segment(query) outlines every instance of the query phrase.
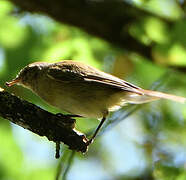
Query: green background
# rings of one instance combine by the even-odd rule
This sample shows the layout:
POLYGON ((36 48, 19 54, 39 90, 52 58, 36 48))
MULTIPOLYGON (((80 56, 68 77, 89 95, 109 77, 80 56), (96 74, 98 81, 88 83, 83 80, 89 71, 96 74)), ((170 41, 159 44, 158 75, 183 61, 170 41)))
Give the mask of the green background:
MULTIPOLYGON (((55 179, 58 175, 59 179, 82 180, 90 179, 103 180, 143 179, 178 180, 186 179, 186 105, 164 100, 159 101, 140 106, 135 110, 136 106, 123 107, 121 110, 110 115, 107 128, 102 133, 90 147, 88 152, 84 155, 77 153, 71 152, 66 146, 62 145, 62 155, 60 160, 55 160, 55 144, 15 125, 4 119, 0 118, 0 180, 50 180, 55 179)), ((49 111, 56 113, 59 111, 48 105, 34 94, 28 90, 17 86, 9 88, 5 87, 5 82, 14 78, 21 68, 28 64, 36 61, 57 62, 64 59, 80 61, 125 79, 141 87, 167 92, 186 97, 186 74, 175 69, 186 68, 186 22, 183 18, 183 13, 176 1, 162 0, 136 1, 132 2, 150 11, 154 12, 162 17, 166 17, 176 22, 173 28, 169 29, 165 23, 155 16, 143 19, 130 27, 131 34, 137 39, 145 44, 155 43, 152 53, 155 60, 146 59, 135 53, 130 53, 115 47, 100 39, 91 36, 74 27, 70 27, 66 25, 58 23, 46 16, 39 14, 19 13, 18 8, 7 1, 0 1, 0 86, 22 98, 40 106, 49 111)), ((77 121, 76 128, 85 133, 92 131, 97 126, 98 122, 96 119, 79 119, 77 121)))

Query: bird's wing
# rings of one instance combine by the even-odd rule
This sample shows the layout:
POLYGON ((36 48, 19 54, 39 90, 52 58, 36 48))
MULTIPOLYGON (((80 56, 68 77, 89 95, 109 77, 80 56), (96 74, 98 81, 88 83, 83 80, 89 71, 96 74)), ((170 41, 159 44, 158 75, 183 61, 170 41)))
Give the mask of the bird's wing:
POLYGON ((111 88, 115 88, 121 90, 129 92, 125 96, 125 100, 131 103, 137 104, 142 103, 148 102, 159 99, 160 98, 168 99, 184 103, 186 102, 186 98, 176 96, 159 92, 147 90, 145 90, 132 84, 127 82, 112 75, 105 73, 94 68, 90 66, 82 64, 82 63, 71 61, 61 61, 63 62, 52 64, 50 66, 47 73, 49 78, 55 79, 57 81, 61 81, 71 83, 76 82, 85 83, 83 82, 95 83, 95 86, 104 85, 111 88))
POLYGON ((84 79, 82 75, 76 72, 72 71, 68 69, 61 69, 57 67, 51 67, 50 69, 49 67, 47 74, 49 78, 54 79, 58 81, 69 82, 73 82, 82 81, 84 79))
POLYGON ((86 66, 86 69, 85 68, 79 65, 73 67, 72 65, 68 66, 68 65, 61 67, 60 68, 60 64, 55 65, 57 66, 51 66, 48 70, 48 77, 49 77, 58 81, 69 82, 82 82, 82 81, 98 83, 104 85, 112 87, 110 88, 115 88, 123 90, 130 92, 137 93, 135 94, 143 95, 143 94, 140 90, 142 89, 132 84, 125 81, 114 76, 103 72, 89 66, 86 66), (88 71, 86 70, 88 68, 88 71))
POLYGON ((112 78, 111 74, 109 77, 104 76, 104 77, 102 76, 92 75, 88 75, 83 78, 87 81, 94 82, 96 82, 107 85, 124 90, 130 92, 132 92, 142 95, 144 94, 141 92, 140 91, 141 88, 137 87, 132 84, 120 79, 119 78, 115 79, 116 77, 113 76, 112 78))

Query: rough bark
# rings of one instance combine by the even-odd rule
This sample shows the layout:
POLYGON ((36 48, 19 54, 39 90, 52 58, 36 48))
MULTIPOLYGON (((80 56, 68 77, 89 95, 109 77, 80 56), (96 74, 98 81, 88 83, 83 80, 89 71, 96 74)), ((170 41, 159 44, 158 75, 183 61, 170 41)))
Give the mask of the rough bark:
POLYGON ((50 141, 54 141, 55 143, 62 142, 69 146, 70 149, 83 152, 86 152, 87 148, 86 144, 87 140, 84 135, 80 134, 79 132, 74 129, 75 121, 75 120, 67 116, 61 116, 53 114, 42 109, 33 104, 19 98, 7 92, 0 88, 0 116, 12 122, 41 136, 46 136, 50 141))

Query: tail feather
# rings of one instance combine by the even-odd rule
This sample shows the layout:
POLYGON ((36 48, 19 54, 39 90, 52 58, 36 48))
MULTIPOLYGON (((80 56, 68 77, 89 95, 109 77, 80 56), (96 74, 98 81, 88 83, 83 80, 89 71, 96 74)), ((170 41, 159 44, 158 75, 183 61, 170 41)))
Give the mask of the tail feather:
POLYGON ((173 95, 160 92, 156 91, 147 90, 141 89, 140 90, 138 89, 141 93, 142 94, 132 93, 132 92, 125 94, 124 98, 124 102, 126 102, 134 104, 140 104, 149 102, 157 100, 161 98, 164 99, 166 99, 174 101, 181 103, 186 103, 186 98, 178 96, 173 95))
POLYGON ((143 89, 141 90, 143 94, 144 92, 144 95, 150 96, 153 97, 166 99, 182 103, 185 103, 186 102, 186 98, 178 96, 177 96, 170 94, 160 92, 156 91, 146 90, 143 89))

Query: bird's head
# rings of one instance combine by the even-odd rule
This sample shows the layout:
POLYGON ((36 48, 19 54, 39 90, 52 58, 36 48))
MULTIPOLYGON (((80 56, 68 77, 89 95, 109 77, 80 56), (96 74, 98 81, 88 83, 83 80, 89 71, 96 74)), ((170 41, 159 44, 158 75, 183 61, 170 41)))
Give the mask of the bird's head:
POLYGON ((45 68, 47 63, 40 62, 37 62, 30 64, 26 66, 22 69, 20 71, 16 77, 17 78, 15 78, 11 81, 10 82, 6 82, 6 85, 9 87, 16 84, 25 86, 29 87, 29 86, 32 81, 36 80, 37 77, 40 72, 45 68))

